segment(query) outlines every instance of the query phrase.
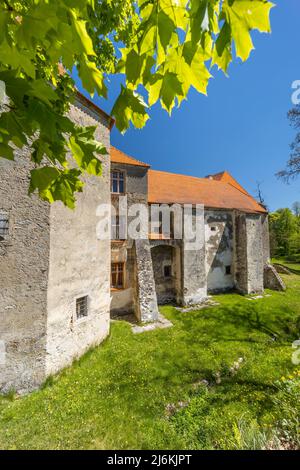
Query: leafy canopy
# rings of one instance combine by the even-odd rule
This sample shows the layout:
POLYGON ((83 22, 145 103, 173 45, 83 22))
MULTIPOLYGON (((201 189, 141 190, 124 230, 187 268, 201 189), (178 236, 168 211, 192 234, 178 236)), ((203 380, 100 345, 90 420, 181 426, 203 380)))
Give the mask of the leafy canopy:
POLYGON ((124 132, 132 125, 141 129, 149 118, 149 108, 158 102, 169 113, 187 97, 190 87, 194 87, 198 92, 206 94, 208 82, 211 76, 210 69, 215 65, 226 73, 235 55, 245 61, 253 48, 251 32, 254 28, 262 32, 270 32, 269 12, 273 5, 267 0, 136 0, 21 0, 4 0, 0 4, 0 100, 4 89, 6 96, 1 106, 0 125, 0 156, 10 160, 14 159, 13 147, 30 146, 34 168, 31 172, 30 192, 37 190, 42 198, 50 202, 60 200, 69 207, 75 207, 75 193, 83 189, 82 174, 87 173, 93 175, 101 175, 101 163, 97 156, 107 154, 104 146, 95 140, 93 127, 82 128, 69 119, 68 111, 75 94, 74 82, 69 76, 75 66, 84 88, 92 97, 96 93, 101 97, 107 98, 107 79, 110 74, 124 74, 124 82, 112 111, 119 131, 124 132), (61 73, 62 68, 69 73, 61 73))
POLYGON ((294 140, 290 146, 291 150, 291 153, 285 169, 277 173, 277 176, 282 179, 286 182, 292 180, 300 175, 300 104, 294 108, 290 110, 288 114, 288 118, 292 127, 296 129, 296 135, 294 140))

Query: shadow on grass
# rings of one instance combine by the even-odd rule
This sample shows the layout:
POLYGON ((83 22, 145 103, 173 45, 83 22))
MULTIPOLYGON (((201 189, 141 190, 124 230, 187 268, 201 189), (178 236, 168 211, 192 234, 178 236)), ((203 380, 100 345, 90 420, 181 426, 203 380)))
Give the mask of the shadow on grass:
POLYGON ((237 303, 231 306, 222 306, 215 308, 184 314, 176 315, 175 320, 180 322, 186 331, 192 328, 196 337, 202 331, 209 335, 212 341, 218 340, 252 342, 260 342, 265 340, 264 335, 273 341, 292 341, 298 337, 300 326, 300 316, 294 314, 293 310, 285 306, 268 307, 257 304, 251 304, 244 300, 245 304, 237 303), (257 333, 263 336, 253 338, 253 333, 257 333))

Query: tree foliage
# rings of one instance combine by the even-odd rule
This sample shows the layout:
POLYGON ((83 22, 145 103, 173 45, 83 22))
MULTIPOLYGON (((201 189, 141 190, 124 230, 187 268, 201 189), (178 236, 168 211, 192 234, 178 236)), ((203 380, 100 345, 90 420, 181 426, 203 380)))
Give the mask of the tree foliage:
POLYGON ((293 212, 289 208, 279 209, 269 215, 271 248, 271 255, 274 257, 282 257, 299 262, 300 260, 300 219, 299 212, 300 203, 296 201, 293 205, 293 212))
POLYGON ((31 158, 35 166, 31 174, 30 191, 38 191, 41 197, 48 201, 61 200, 69 207, 74 207, 75 201, 74 193, 83 189, 81 177, 84 172, 97 175, 101 174, 101 165, 96 155, 106 153, 105 147, 94 139, 94 128, 81 128, 69 120, 67 112, 74 96, 74 83, 69 75, 75 66, 84 89, 92 96, 96 93, 101 97, 107 97, 107 77, 111 74, 124 74, 124 81, 112 111, 118 128, 122 133, 132 125, 141 129, 149 118, 149 108, 157 102, 169 113, 187 97, 190 88, 194 87, 198 92, 206 94, 208 82, 211 76, 211 68, 215 65, 226 73, 229 65, 236 55, 245 62, 253 49, 251 34, 253 29, 263 32, 270 32, 269 12, 273 5, 267 0, 136 0, 21 0, 5 0, 0 2, 0 83, 4 84, 7 99, 4 103, 0 120, 0 156, 9 159, 14 158, 12 145, 21 148, 28 145, 32 148, 31 158), (70 73, 60 74, 59 63, 70 73))
POLYGON ((290 110, 288 114, 288 118, 290 122, 291 126, 295 128, 297 132, 294 141, 291 145, 291 152, 290 157, 287 163, 286 169, 281 171, 276 175, 287 182, 288 182, 292 179, 296 178, 300 173, 300 106, 296 106, 296 107, 290 110))

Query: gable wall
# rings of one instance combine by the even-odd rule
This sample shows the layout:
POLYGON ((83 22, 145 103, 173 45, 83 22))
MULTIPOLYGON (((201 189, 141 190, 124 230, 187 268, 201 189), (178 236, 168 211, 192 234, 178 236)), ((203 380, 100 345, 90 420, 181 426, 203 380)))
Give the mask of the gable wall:
MULTIPOLYGON (((97 215, 97 208, 99 204, 110 204, 110 163, 108 155, 101 157, 103 173, 101 177, 85 176, 86 184, 82 193, 78 193, 76 206, 75 210, 70 210, 59 202, 52 204, 50 214, 50 261, 47 302, 48 315, 47 320, 47 350, 46 375, 52 374, 72 362, 74 358, 79 357, 89 348, 100 343, 109 334, 110 286, 110 239, 98 240, 96 231, 97 225, 100 219, 97 215), (76 314, 76 298, 88 296, 88 316, 78 320, 76 314)), ((103 143, 109 151, 110 141, 110 132, 105 120, 79 102, 76 107, 72 106, 70 112, 71 119, 78 124, 84 126, 97 126, 96 139, 103 143)), ((106 214, 108 226, 110 223, 110 213, 106 214)))

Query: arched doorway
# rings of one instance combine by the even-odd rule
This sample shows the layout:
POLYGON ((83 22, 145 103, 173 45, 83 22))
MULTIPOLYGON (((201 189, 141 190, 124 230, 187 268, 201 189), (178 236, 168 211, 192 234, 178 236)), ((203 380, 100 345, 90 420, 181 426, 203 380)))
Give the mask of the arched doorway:
POLYGON ((180 274, 181 270, 180 263, 180 248, 164 244, 159 244, 151 248, 152 261, 157 298, 158 304, 178 303, 180 288, 180 274))

